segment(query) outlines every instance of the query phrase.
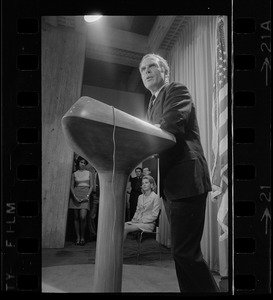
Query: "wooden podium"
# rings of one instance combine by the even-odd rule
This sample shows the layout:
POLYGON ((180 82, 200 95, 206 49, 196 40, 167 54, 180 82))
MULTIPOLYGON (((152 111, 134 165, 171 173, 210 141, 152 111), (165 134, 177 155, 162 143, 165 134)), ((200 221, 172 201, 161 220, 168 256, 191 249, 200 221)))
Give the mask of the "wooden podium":
POLYGON ((81 97, 69 110, 62 119, 62 128, 68 145, 77 153, 89 161, 96 169, 99 175, 100 187, 100 200, 99 205, 98 228, 96 252, 93 291, 96 292, 121 292, 122 280, 123 250, 123 237, 125 217, 125 211, 126 187, 129 176, 136 166, 151 155, 160 153, 164 150, 173 146, 176 142, 173 135, 131 115, 89 97, 81 97))

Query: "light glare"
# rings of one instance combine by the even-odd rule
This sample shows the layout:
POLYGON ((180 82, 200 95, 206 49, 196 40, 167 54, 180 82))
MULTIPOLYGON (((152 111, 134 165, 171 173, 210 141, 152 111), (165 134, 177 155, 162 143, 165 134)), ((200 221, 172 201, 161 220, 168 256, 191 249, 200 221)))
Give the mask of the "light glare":
POLYGON ((98 20, 103 16, 101 15, 86 15, 85 17, 84 15, 84 20, 89 23, 92 22, 94 22, 98 20))

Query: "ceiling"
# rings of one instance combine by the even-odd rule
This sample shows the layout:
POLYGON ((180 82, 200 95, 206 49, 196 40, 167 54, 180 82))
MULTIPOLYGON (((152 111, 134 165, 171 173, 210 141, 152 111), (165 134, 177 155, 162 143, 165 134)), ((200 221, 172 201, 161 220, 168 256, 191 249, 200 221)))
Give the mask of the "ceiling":
POLYGON ((131 32, 143 35, 148 36, 155 21, 157 17, 158 16, 105 16, 99 21, 101 26, 104 24, 109 27, 110 27, 131 32))
POLYGON ((83 79, 83 84, 91 85, 113 89, 134 92, 145 93, 146 91, 141 81, 137 66, 137 61, 139 61, 143 55, 143 50, 136 50, 128 44, 131 43, 134 38, 140 40, 139 45, 146 42, 145 39, 141 40, 141 36, 147 39, 156 20, 156 16, 105 16, 95 24, 88 24, 89 30, 87 45, 86 60, 83 79), (91 28, 94 27, 104 28, 107 36, 103 38, 109 41, 103 41, 95 35, 90 34, 91 28), (100 43, 100 46, 96 45, 98 51, 91 49, 94 40, 97 40, 96 44, 100 43), (106 47, 111 50, 108 56, 107 53, 106 47))
POLYGON ((188 20, 188 17, 182 16, 148 16, 104 16, 99 20, 93 23, 86 23, 82 16, 66 16, 46 17, 46 22, 56 26, 65 26, 79 30, 86 29, 87 33, 86 56, 84 69, 83 84, 118 90, 141 93, 148 93, 142 83, 138 68, 139 62, 144 55, 150 52, 155 52, 164 56, 172 47, 183 27, 188 20))

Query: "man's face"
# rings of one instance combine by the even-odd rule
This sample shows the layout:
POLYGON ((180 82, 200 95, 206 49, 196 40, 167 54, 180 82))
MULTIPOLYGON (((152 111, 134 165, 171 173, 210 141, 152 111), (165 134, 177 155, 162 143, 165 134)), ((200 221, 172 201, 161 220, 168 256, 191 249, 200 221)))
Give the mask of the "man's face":
POLYGON ((146 175, 150 175, 151 171, 147 168, 144 168, 143 170, 143 174, 146 175))
POLYGON ((137 177, 141 176, 141 170, 138 169, 136 170, 135 171, 137 177))
POLYGON ((159 63, 157 58, 150 57, 146 57, 148 58, 144 59, 140 66, 140 71, 143 83, 145 87, 153 93, 157 91, 165 82, 165 74, 164 69, 160 67, 159 63))

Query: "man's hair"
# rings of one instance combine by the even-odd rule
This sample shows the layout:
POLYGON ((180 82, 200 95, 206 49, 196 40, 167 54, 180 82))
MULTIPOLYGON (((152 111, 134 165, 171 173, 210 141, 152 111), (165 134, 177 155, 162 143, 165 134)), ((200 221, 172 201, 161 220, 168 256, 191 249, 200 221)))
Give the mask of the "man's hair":
POLYGON ((144 59, 149 58, 147 57, 155 58, 157 59, 160 66, 161 67, 164 69, 165 73, 165 80, 167 84, 169 82, 169 78, 170 68, 167 61, 164 58, 157 54, 151 53, 144 55, 140 62, 139 66, 139 70, 144 59))
POLYGON ((144 166, 143 169, 144 171, 145 168, 149 170, 150 171, 149 167, 144 166))

